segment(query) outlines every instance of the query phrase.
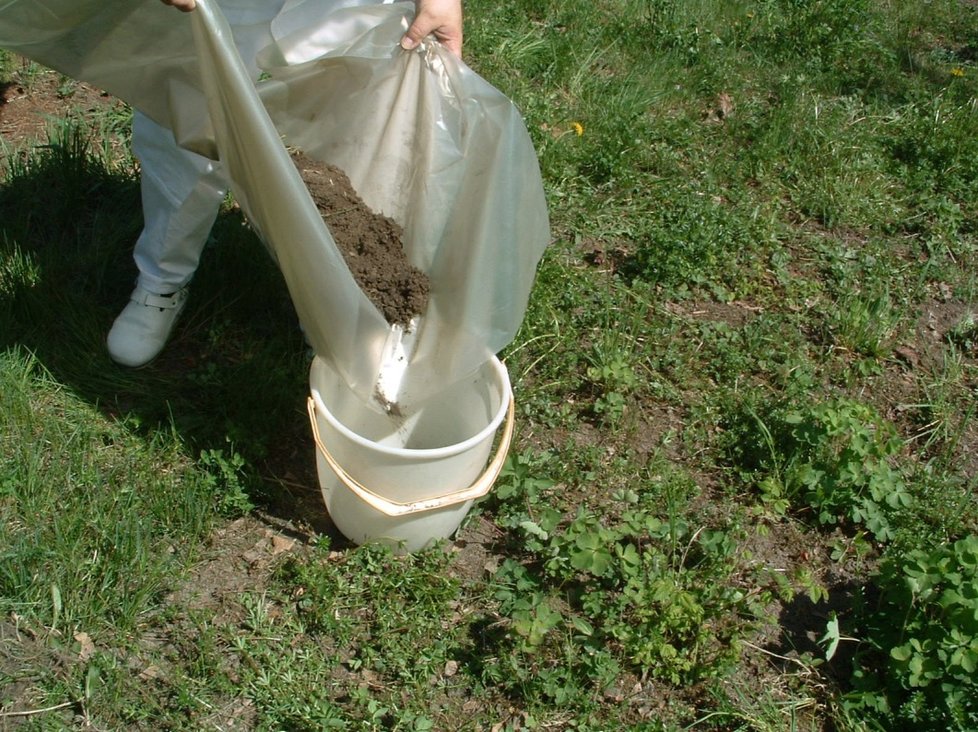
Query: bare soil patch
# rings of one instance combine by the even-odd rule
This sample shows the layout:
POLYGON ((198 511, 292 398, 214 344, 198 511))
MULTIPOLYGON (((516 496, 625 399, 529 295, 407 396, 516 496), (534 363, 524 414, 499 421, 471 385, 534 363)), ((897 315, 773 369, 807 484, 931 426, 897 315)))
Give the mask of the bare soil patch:
POLYGON ((205 558, 192 570, 190 579, 169 596, 168 601, 187 608, 213 610, 222 622, 235 623, 241 621, 239 600, 240 595, 266 585, 270 574, 281 558, 302 548, 295 534, 287 529, 274 529, 254 516, 245 516, 215 530, 208 540, 205 558))
MULTIPOLYGON (((0 732, 19 729, 28 725, 34 715, 30 712, 40 707, 43 698, 35 686, 36 679, 24 671, 34 666, 44 666, 53 670, 57 674, 70 667, 73 659, 68 651, 57 649, 58 643, 51 643, 52 631, 42 628, 35 628, 23 623, 20 618, 13 614, 8 618, 0 620, 0 678, 4 683, 0 687, 0 732)), ((69 716, 76 710, 72 707, 56 710, 69 716)))
POLYGON ((61 75, 54 71, 41 69, 24 60, 21 76, 17 81, 0 84, 0 136, 4 147, 10 150, 32 142, 44 140, 46 130, 52 120, 90 117, 96 112, 104 113, 106 109, 116 108, 123 114, 126 104, 89 85, 75 82, 66 83, 61 75))

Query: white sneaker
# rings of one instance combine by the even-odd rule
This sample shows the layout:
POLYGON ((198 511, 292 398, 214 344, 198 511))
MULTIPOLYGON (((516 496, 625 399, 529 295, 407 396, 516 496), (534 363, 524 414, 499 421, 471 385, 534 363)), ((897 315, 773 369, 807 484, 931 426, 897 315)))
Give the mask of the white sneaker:
POLYGON ((137 285, 131 296, 130 301, 116 319, 107 337, 107 346, 110 357, 119 364, 135 368, 146 365, 160 353, 168 339, 179 316, 187 301, 188 287, 168 295, 159 295, 152 293, 137 285))

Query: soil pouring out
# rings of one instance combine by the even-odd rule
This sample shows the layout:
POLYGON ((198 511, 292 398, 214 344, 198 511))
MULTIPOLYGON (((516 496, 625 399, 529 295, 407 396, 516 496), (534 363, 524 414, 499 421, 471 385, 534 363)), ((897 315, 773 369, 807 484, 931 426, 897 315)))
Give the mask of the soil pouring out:
POLYGON ((414 316, 423 314, 428 301, 429 281, 426 274, 408 262, 403 244, 403 229, 392 219, 372 211, 362 200, 345 173, 336 167, 316 161, 299 151, 291 151, 291 157, 358 285, 390 324, 407 327, 414 316))

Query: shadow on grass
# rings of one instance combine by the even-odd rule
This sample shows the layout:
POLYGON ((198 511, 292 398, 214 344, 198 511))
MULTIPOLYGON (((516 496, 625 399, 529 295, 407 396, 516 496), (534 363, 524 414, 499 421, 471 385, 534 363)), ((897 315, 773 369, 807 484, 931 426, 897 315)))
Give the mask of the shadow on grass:
MULTIPOLYGON (((779 618, 781 634, 778 640, 765 649, 773 653, 774 665, 785 673, 792 671, 793 658, 826 659, 826 645, 820 642, 826 632, 828 623, 833 616, 837 617, 844 637, 851 633, 856 606, 871 601, 872 587, 860 582, 850 580, 836 583, 828 588, 826 596, 815 603, 808 595, 799 594, 782 608, 779 618)), ((833 682, 838 689, 847 689, 850 685, 853 659, 858 645, 853 638, 848 638, 838 644, 833 656, 821 665, 821 671, 824 678, 833 682)))
POLYGON ((323 507, 315 472, 314 450, 305 409, 309 357, 285 284, 274 263, 234 207, 222 211, 203 256, 186 310, 168 347, 154 363, 135 371, 115 365, 105 352, 105 336, 116 314, 124 306, 136 274, 131 248, 142 226, 138 182, 129 170, 112 170, 90 153, 83 133, 69 128, 23 163, 13 163, 0 190, 0 347, 29 349, 57 381, 149 440, 161 430, 174 431, 193 458, 205 451, 244 458, 243 482, 252 500, 281 520, 334 534, 323 507))

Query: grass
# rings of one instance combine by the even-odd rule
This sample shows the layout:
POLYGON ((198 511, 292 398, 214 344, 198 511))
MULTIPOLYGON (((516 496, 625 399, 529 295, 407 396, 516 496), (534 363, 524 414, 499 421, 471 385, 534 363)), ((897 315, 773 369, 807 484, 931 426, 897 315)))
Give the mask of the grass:
MULTIPOLYGON (((52 119, 46 137, 6 153, 0 197, 0 721, 28 729, 673 730, 975 729, 968 665, 973 662, 974 535, 978 534, 978 346, 976 325, 978 10, 958 0, 894 3, 870 0, 607 0, 603 2, 468 2, 466 58, 520 107, 539 155, 554 229, 521 330, 504 355, 517 392, 517 438, 494 493, 474 509, 454 544, 409 558, 345 543, 321 522, 303 413, 308 356, 281 278, 232 205, 223 211, 207 249, 184 322, 161 362, 135 373, 114 367, 103 352, 104 335, 134 276, 129 249, 139 229, 138 186, 119 109, 52 119), (304 541, 247 567, 234 541, 255 544, 263 525, 304 541), (220 593, 220 602, 193 597, 193 585, 220 593)), ((46 70, 6 56, 2 74, 27 89, 44 89, 46 70)), ((73 83, 57 78, 58 93, 71 99, 73 83)))

